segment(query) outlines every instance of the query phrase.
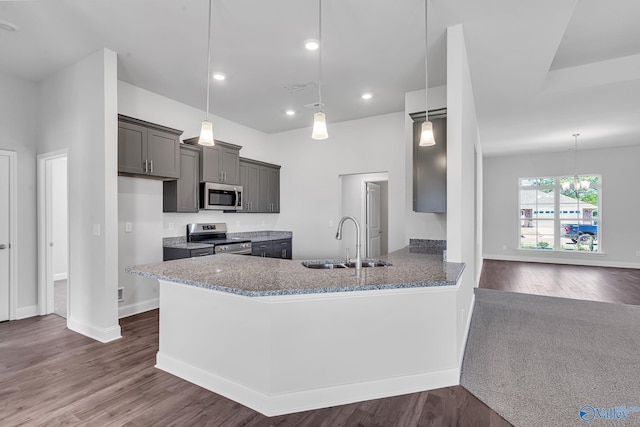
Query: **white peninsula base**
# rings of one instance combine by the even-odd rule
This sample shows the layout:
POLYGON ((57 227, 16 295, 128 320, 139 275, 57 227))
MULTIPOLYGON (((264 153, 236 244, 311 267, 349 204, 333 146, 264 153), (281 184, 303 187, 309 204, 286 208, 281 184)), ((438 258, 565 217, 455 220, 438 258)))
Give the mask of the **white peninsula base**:
POLYGON ((249 297, 160 280, 160 340, 156 367, 245 405, 267 416, 271 416, 432 389, 459 384, 459 371, 456 341, 456 298, 458 286, 451 286, 260 297, 249 297))

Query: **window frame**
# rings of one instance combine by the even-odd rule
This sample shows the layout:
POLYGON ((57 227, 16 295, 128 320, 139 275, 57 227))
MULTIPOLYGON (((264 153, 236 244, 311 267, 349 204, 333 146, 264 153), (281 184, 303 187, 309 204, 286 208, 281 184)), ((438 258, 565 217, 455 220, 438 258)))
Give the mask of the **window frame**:
POLYGON ((562 178, 573 178, 574 174, 565 174, 563 175, 550 175, 534 177, 519 177, 517 182, 518 190, 518 207, 516 211, 518 215, 517 243, 516 250, 539 252, 590 254, 604 254, 602 242, 603 231, 602 222, 602 174, 578 174, 579 178, 590 177, 597 177, 597 182, 590 184, 590 188, 597 188, 598 200, 596 214, 591 221, 597 221, 597 250, 563 249, 561 225, 568 222, 580 224, 585 221, 581 216, 581 210, 579 209, 572 213, 571 209, 566 209, 566 213, 562 212, 560 197, 562 193, 562 178), (553 210, 536 206, 533 210, 539 214, 549 215, 553 212, 553 218, 536 218, 534 214, 531 221, 553 221, 553 248, 537 247, 522 247, 522 237, 523 219, 522 194, 522 190, 544 190, 546 189, 553 190, 553 210), (522 185, 522 181, 541 182, 545 180, 553 180, 553 184, 538 185, 534 184, 522 185), (575 220, 567 216, 576 215, 575 220))

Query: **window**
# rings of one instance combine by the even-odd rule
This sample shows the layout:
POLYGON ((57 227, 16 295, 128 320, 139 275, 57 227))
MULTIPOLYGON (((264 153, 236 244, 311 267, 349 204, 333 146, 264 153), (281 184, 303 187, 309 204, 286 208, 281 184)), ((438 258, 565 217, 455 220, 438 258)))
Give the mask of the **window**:
POLYGON ((519 204, 520 208, 519 233, 519 249, 591 252, 600 252, 601 244, 600 216, 601 184, 601 175, 584 175, 582 176, 563 176, 519 179, 519 204))

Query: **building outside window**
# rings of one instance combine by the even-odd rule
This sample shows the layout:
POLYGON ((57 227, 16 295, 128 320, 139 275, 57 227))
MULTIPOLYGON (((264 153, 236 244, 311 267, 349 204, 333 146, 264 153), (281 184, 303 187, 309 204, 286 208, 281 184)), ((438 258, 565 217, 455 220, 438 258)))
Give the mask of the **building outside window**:
POLYGON ((519 178, 519 203, 520 209, 519 232, 519 249, 588 252, 600 252, 602 247, 600 225, 601 213, 602 180, 600 175, 583 175, 581 176, 561 176, 526 178, 519 178))

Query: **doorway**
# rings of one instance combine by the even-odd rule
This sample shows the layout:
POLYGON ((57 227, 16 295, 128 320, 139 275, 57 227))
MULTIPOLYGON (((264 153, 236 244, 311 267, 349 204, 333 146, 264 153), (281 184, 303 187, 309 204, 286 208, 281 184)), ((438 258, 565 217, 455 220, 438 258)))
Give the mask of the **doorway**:
MULTIPOLYGON (((388 253, 388 172, 341 175, 341 216, 354 216, 358 221, 361 228, 361 249, 363 258, 374 258, 388 253)), ((340 242, 340 253, 345 253, 348 249, 351 256, 355 256, 354 243, 356 239, 355 231, 350 227, 343 230, 343 238, 340 242)))
POLYGON ((38 236, 40 260, 39 265, 39 289, 40 293, 39 302, 41 314, 47 314, 54 313, 67 319, 69 307, 68 288, 69 290, 68 259, 69 250, 68 243, 68 208, 67 149, 56 152, 43 154, 38 156, 38 213, 39 229, 38 236))
POLYGON ((0 321, 14 319, 17 305, 17 260, 15 255, 17 251, 17 243, 15 239, 17 231, 16 226, 17 222, 17 156, 15 152, 0 150, 0 321))

